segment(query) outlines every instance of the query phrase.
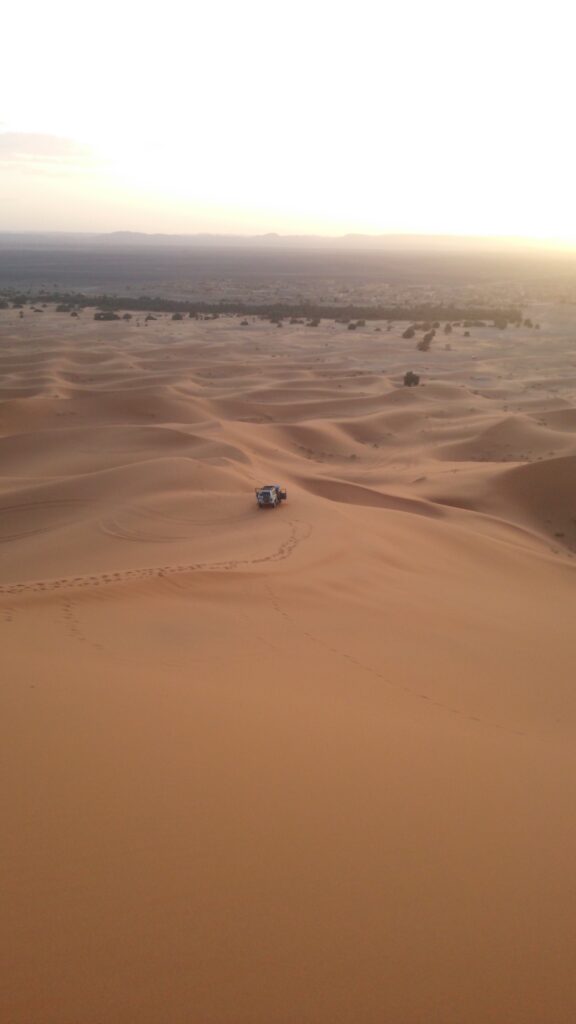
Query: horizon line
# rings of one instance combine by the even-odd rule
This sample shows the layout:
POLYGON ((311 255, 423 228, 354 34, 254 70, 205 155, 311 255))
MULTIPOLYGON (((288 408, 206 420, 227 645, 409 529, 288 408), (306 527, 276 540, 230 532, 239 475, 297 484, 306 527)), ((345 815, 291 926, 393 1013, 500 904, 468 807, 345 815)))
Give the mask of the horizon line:
POLYGON ((86 237, 95 239, 122 238, 192 240, 203 239, 219 240, 279 242, 317 241, 329 244, 362 240, 371 243, 411 242, 428 244, 436 242, 486 245, 491 243, 503 247, 557 248, 564 251, 576 249, 576 240, 554 236, 442 233, 421 231, 407 232, 396 231, 374 233, 354 231, 334 235, 315 233, 297 233, 291 234, 274 231, 261 232, 207 231, 189 232, 153 231, 125 228, 119 228, 107 231, 56 229, 13 229, 0 227, 0 237, 86 237))

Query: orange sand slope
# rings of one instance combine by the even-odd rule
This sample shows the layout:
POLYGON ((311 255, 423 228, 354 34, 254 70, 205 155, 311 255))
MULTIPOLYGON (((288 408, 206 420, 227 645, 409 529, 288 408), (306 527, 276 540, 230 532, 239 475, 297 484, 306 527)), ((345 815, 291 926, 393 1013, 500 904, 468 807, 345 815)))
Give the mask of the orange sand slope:
POLYGON ((287 326, 219 321, 102 323, 58 315, 0 313, 0 615, 3 707, 2 1024, 549 1024, 575 1020, 574 927, 576 676, 576 327, 571 310, 541 307, 529 313, 542 329, 456 331, 421 354, 401 329, 287 326), (288 487, 288 503, 275 511, 258 511, 252 489, 275 480, 288 487), (406 390, 400 383, 407 368, 421 372, 424 386, 406 390))

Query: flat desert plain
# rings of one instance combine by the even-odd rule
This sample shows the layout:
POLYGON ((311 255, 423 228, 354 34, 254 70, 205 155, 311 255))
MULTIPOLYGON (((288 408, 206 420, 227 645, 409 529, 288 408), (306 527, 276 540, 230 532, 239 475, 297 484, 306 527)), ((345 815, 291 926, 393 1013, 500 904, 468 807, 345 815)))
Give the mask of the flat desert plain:
POLYGON ((439 332, 427 354, 400 337, 405 324, 347 330, 344 325, 240 325, 237 319, 103 323, 55 314, 0 313, 0 627, 2 666, 2 1023, 16 1024, 573 1024, 576 1008, 576 310, 545 306, 527 311, 542 327, 439 332), (276 510, 258 510, 253 488, 275 481, 287 486, 288 501, 276 510), (422 374, 419 388, 401 386, 408 368, 422 374))

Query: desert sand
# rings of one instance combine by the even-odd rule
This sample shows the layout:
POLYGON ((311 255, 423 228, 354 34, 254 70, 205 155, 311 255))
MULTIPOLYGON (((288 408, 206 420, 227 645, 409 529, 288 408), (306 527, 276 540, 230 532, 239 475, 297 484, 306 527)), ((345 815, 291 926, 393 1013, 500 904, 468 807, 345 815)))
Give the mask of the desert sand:
POLYGON ((528 312, 542 328, 440 332, 428 354, 400 337, 405 324, 349 330, 328 321, 316 329, 228 319, 107 323, 55 314, 0 312, 0 637, 2 657, 2 1024, 563 1024, 576 1018, 576 747, 576 311, 544 306, 528 312), (287 486, 288 502, 275 511, 257 509, 253 488, 271 481, 287 486), (407 368, 423 375, 420 388, 400 384, 407 368))

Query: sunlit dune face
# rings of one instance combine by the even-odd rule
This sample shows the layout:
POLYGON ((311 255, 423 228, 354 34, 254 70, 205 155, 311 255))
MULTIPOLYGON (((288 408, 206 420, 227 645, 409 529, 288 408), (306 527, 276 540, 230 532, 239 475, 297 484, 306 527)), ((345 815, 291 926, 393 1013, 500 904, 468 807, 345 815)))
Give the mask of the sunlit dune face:
POLYGON ((68 0, 10 13, 8 36, 27 41, 3 54, 4 111, 0 137, 0 178, 5 209, 3 228, 131 229, 181 231, 210 230, 308 232, 429 232, 542 236, 576 241, 576 210, 571 195, 575 168, 571 137, 573 68, 565 8, 554 2, 542 13, 515 2, 486 4, 475 13, 453 0, 382 7, 363 0, 352 8, 298 1, 281 12, 260 0, 187 8, 170 0, 152 17, 141 5, 105 2, 82 36, 78 37, 76 7, 68 0))

